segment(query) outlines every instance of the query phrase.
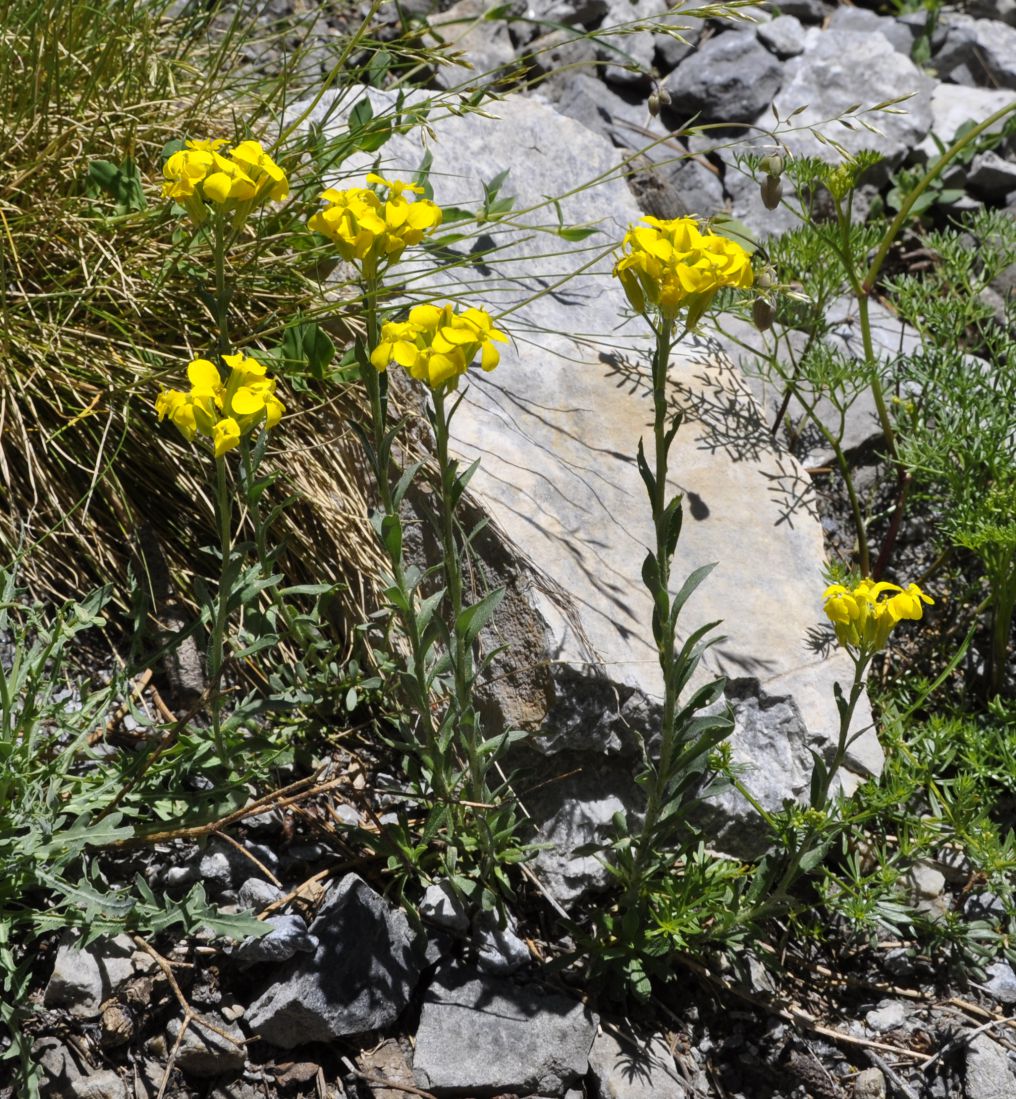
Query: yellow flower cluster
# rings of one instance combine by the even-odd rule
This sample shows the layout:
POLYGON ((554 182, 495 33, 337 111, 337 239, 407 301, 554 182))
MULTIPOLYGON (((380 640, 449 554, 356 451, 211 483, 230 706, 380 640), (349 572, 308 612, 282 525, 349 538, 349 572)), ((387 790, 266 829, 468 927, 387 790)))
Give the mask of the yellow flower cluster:
POLYGON ((219 370, 210 360, 196 358, 188 365, 187 374, 192 388, 187 392, 169 389, 160 393, 154 404, 160 420, 168 417, 190 442, 199 434, 212 439, 215 456, 219 457, 239 444, 241 437, 263 422, 269 428, 275 427, 285 408, 275 395, 276 381, 266 376, 266 368, 249 356, 234 354, 222 356, 223 361, 230 369, 229 379, 223 384, 219 370))
POLYGON ((441 224, 443 215, 440 207, 426 199, 407 199, 407 192, 417 195, 423 192, 422 187, 400 181, 390 181, 370 172, 365 180, 388 190, 385 198, 371 188, 328 189, 319 196, 329 205, 309 218, 308 227, 330 238, 345 261, 359 265, 365 278, 372 279, 386 267, 397 262, 405 247, 417 244, 431 231, 441 224))
POLYGON ((492 341, 505 342, 507 337, 493 326, 491 318, 485 310, 470 307, 460 314, 456 313, 451 302, 441 306, 427 304, 414 307, 405 322, 390 322, 383 325, 380 342, 371 354, 371 362, 378 371, 385 371, 391 361, 401 365, 416 379, 424 382, 433 389, 438 389, 450 381, 454 384, 466 372, 479 352, 482 369, 492 371, 500 362, 500 354, 492 341))
POLYGON ((280 201, 287 197, 289 189, 286 174, 263 149, 259 142, 252 140, 241 142, 224 155, 221 151, 227 143, 225 139, 186 141, 186 147, 169 156, 164 167, 163 195, 182 204, 196 225, 201 225, 208 217, 208 201, 225 211, 233 212, 237 221, 242 221, 254 206, 269 200, 280 201))
POLYGON ((738 243, 716 234, 702 231, 694 218, 664 220, 647 216, 640 225, 631 226, 622 243, 623 254, 616 264, 613 273, 621 282, 630 303, 636 312, 643 314, 649 309, 658 310, 665 320, 672 323, 681 309, 688 309, 687 325, 692 328, 705 312, 717 290, 723 287, 750 288, 753 280, 750 257, 738 243))
POLYGON ((839 584, 831 585, 824 593, 824 611, 834 625, 837 638, 843 647, 856 648, 869 655, 883 649, 893 628, 903 619, 920 620, 923 615, 922 603, 933 604, 934 600, 928 596, 915 584, 910 584, 905 590, 892 583, 861 580, 852 591, 839 584))

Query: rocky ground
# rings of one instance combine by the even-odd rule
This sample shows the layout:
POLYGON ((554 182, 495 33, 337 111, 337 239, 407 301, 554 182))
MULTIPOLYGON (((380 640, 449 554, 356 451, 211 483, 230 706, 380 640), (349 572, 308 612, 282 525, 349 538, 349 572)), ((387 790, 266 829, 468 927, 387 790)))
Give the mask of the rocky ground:
MULTIPOLYGON (((612 1017, 599 1009, 597 991, 545 964, 567 950, 560 913, 573 904, 595 904, 595 873, 567 858, 568 849, 596 835, 626 794, 614 781, 624 756, 605 733, 601 746, 608 768, 586 758, 596 791, 573 790, 579 810, 564 829, 560 802, 544 812, 545 833, 565 856, 538 864, 531 889, 504 927, 488 916, 470 919, 438 885, 426 892, 417 926, 383 898, 380 865, 345 847, 341 830, 391 808, 369 792, 385 784, 383 760, 339 751, 296 799, 267 802, 223 832, 140 851, 106 868, 126 881, 139 873, 153 890, 182 896, 198 880, 217 904, 261 915, 273 929, 266 937, 237 944, 212 937, 102 940, 81 952, 72 941, 44 940, 37 960, 32 1029, 47 1094, 60 1099, 243 1099, 440 1096, 648 1099, 848 1099, 1003 1099, 1016 1093, 1016 973, 999 959, 977 984, 930 961, 887 929, 878 942, 803 953, 797 947, 780 959, 778 988, 758 959, 744 959, 743 972, 683 963, 664 996, 635 1017, 612 1017)), ((948 143, 961 123, 982 118, 1016 97, 1016 2, 987 0, 967 9, 892 15, 815 0, 790 0, 750 24, 725 20, 696 23, 682 32, 689 45, 655 32, 576 39, 566 27, 603 28, 649 16, 689 25, 653 0, 537 0, 510 21, 469 22, 485 5, 467 0, 442 13, 414 0, 403 11, 432 17, 473 68, 443 67, 431 79, 442 88, 498 71, 504 88, 517 88, 545 128, 553 111, 572 146, 578 132, 597 135, 577 158, 624 156, 663 136, 614 205, 622 222, 637 208, 665 217, 727 209, 762 237, 788 227, 783 212, 769 213, 728 149, 681 135, 691 116, 725 127, 809 104, 809 122, 837 115, 858 99, 870 104, 914 90, 905 115, 882 117, 880 146, 892 167, 934 156, 933 133, 948 143), (675 149, 699 154, 675 162, 675 149)), ((972 921, 1002 919, 1000 903, 960 866, 929 862, 912 867, 909 904, 972 921)), ((1016 168, 1007 145, 958 167, 948 182, 966 192, 960 206, 1016 206, 1016 168)), ((327 42, 345 15, 322 5, 305 65, 328 67, 327 42)), ((734 806, 715 825, 734 849, 752 823, 734 806)), ((826 498, 821 513, 827 537, 842 537, 843 502, 826 498)), ((859 456, 874 429, 861 409, 853 426, 859 456)), ((652 689, 632 679, 611 683, 636 702, 652 689)), ((545 752, 563 772, 574 759, 574 744, 545 752)), ((576 305, 558 316, 536 318, 545 329, 566 330, 576 305)), ((770 767, 782 776, 804 768, 804 761, 778 759, 770 767)), ((854 150, 871 137, 844 129, 837 137, 854 150)), ((268 5, 266 19, 290 19, 291 4, 268 5)), ((817 151, 801 134, 786 141, 797 152, 817 151)), ((271 67, 276 58, 251 48, 251 62, 271 67)), ((0 1098, 15 1098, 0 1061, 0 1098)), ((901 336, 886 313, 886 347, 901 336)), ((558 682, 558 697, 579 697, 575 686, 558 682)), ((744 713, 763 697, 757 678, 744 713)), ((776 783, 775 804, 789 791, 776 783)))

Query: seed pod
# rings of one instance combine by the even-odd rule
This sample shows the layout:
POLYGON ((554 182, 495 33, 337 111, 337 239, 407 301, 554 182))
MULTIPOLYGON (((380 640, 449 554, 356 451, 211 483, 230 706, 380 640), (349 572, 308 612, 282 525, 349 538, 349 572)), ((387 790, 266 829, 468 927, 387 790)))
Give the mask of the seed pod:
POLYGON ((655 118, 659 115, 661 107, 659 93, 653 92, 648 97, 647 104, 650 115, 655 118))
POLYGON ((770 266, 766 266, 760 273, 757 280, 757 284, 760 289, 769 290, 779 284, 775 270, 770 266))
POLYGON ((767 175, 761 184, 760 189, 761 199, 767 210, 775 210, 779 205, 783 193, 782 182, 778 177, 771 175, 767 175))
POLYGON ((775 315, 774 307, 766 297, 759 297, 754 300, 752 311, 752 316, 755 327, 762 333, 772 327, 775 315))
POLYGON ((784 158, 779 154, 772 154, 763 158, 759 163, 759 167, 769 175, 777 178, 782 175, 784 168, 784 158))

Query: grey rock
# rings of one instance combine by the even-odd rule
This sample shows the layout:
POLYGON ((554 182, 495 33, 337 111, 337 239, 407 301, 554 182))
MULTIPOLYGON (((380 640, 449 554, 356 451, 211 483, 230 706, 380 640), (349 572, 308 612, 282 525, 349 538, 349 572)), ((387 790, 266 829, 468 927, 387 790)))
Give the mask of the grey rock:
POLYGON ((760 43, 783 61, 802 53, 805 47, 805 30, 800 20, 791 15, 783 14, 758 27, 756 35, 760 43))
POLYGON ((309 1041, 323 1041, 384 1027, 393 1022, 406 1006, 418 980, 421 965, 405 913, 390 908, 363 880, 351 873, 329 890, 309 930, 318 942, 316 953, 291 961, 275 983, 249 1007, 247 1021, 251 1029, 271 1044, 289 1049, 309 1041))
POLYGON ((264 922, 272 928, 268 934, 259 938, 248 938, 234 951, 234 957, 246 967, 261 962, 276 963, 288 960, 298 953, 313 953, 318 947, 318 940, 308 933, 304 919, 296 914, 283 914, 268 917, 264 922))
POLYGON ((915 899, 933 899, 940 896, 943 892, 945 887, 945 878, 941 871, 926 860, 920 860, 910 867, 903 876, 901 883, 907 893, 915 899))
POLYGON ((881 1070, 877 1068, 871 1068, 860 1071, 854 1078, 853 1099, 886 1099, 886 1080, 881 1070))
POLYGON ((744 122, 752 120, 772 102, 781 85, 781 65, 774 56, 759 43, 753 33, 746 31, 730 31, 711 38, 694 53, 679 64, 666 80, 666 88, 672 99, 671 110, 679 114, 700 114, 703 121, 744 122))
POLYGON ((583 67, 590 67, 595 63, 597 52, 595 43, 579 28, 575 30, 556 29, 539 36, 530 42, 522 53, 523 62, 533 76, 548 76, 564 71, 568 76, 590 75, 581 71, 583 67))
POLYGON ((761 8, 765 11, 774 11, 779 14, 792 15, 807 24, 821 23, 833 9, 833 5, 826 3, 821 0, 773 0, 773 3, 764 3, 761 8))
POLYGON ((490 6, 483 0, 460 0, 441 15, 432 16, 429 23, 446 45, 441 48, 442 53, 452 58, 451 62, 438 66, 434 79, 438 87, 448 90, 487 84, 501 79, 515 67, 515 49, 507 24, 501 20, 486 20, 482 18, 490 6))
POLYGON ((234 847, 215 839, 202 851, 197 853, 190 864, 195 867, 192 879, 202 881, 210 893, 218 895, 225 891, 234 889, 239 883, 261 874, 255 859, 274 873, 279 864, 278 857, 271 848, 264 844, 246 843, 245 847, 253 859, 234 847))
POLYGON ((650 86, 656 46, 653 24, 660 21, 669 6, 667 0, 608 0, 608 11, 596 35, 598 54, 603 66, 602 74, 607 83, 645 88, 650 86))
POLYGON ((964 907, 964 914, 968 919, 995 922, 1004 918, 1006 913, 1004 902, 996 894, 988 892, 969 895, 964 907))
POLYGON ((602 1030, 595 1037, 589 1057, 590 1073, 598 1099, 685 1099, 687 1091, 675 1068, 673 1057, 662 1037, 655 1037, 646 1043, 627 1037, 621 1042, 612 1034, 602 1030))
MULTIPOLYGON (((782 119, 801 106, 805 109, 793 119, 795 130, 782 137, 793 155, 809 155, 838 164, 841 154, 803 128, 817 126, 852 154, 873 147, 884 157, 887 167, 897 164, 927 133, 931 124, 930 95, 935 82, 895 49, 883 36, 843 30, 820 31, 813 29, 808 32, 805 51, 785 64, 782 87, 773 102, 782 119), (863 108, 910 93, 915 93, 902 106, 903 114, 864 113, 864 121, 880 130, 881 137, 854 123, 854 129, 825 125, 828 119, 837 118, 861 99, 863 108)), ((773 118, 768 114, 758 118, 758 124, 767 128, 773 118)))
POLYGON ((1002 22, 1012 25, 1016 25, 1016 0, 966 0, 963 6, 965 12, 976 18, 1002 22))
POLYGON ((866 34, 882 34, 898 52, 909 58, 913 44, 914 38, 912 31, 889 16, 881 16, 867 9, 853 6, 838 6, 834 11, 827 25, 829 30, 841 30, 854 31, 866 34))
POLYGON ((283 896, 283 891, 277 886, 261 878, 251 877, 242 883, 238 891, 238 903, 240 907, 257 913, 283 896))
POLYGON ((502 921, 494 911, 481 911, 473 920, 472 943, 478 954, 477 960, 479 968, 488 973, 506 977, 532 962, 532 957, 526 944, 516 933, 517 926, 511 914, 505 913, 502 921))
POLYGON ((702 33, 702 20, 690 19, 679 22, 675 19, 671 30, 667 32, 658 32, 654 34, 655 58, 657 69, 663 75, 669 74, 680 62, 694 51, 702 33))
MULTIPOLYGON (((941 154, 931 135, 938 138, 946 148, 952 144, 961 126, 968 122, 980 123, 998 111, 1016 101, 1016 97, 1011 91, 968 87, 963 85, 940 83, 934 89, 931 100, 932 122, 929 135, 915 147, 913 159, 925 164, 934 160, 941 154)), ((993 125, 988 132, 998 132, 1004 124, 1004 118, 993 125)), ((1011 139, 1005 147, 1011 147, 1011 139)))
POLYGON ((986 1034, 982 1033, 973 1038, 966 1048, 965 1065, 965 1099, 1011 1099, 1016 1087, 1016 1080, 1009 1066, 1009 1061, 1005 1050, 986 1034))
MULTIPOLYGON (((651 739, 657 727, 662 678, 649 627, 652 605, 640 579, 640 562, 653 536, 642 483, 632 456, 646 425, 648 335, 640 324, 627 321, 624 294, 610 276, 612 257, 593 253, 617 240, 641 214, 619 174, 621 154, 606 141, 542 103, 509 96, 486 108, 492 119, 472 115, 433 119, 433 140, 416 133, 394 136, 385 146, 382 171, 413 172, 428 147, 440 202, 473 209, 482 199, 484 181, 524 158, 524 170, 510 172, 501 193, 515 197, 524 225, 547 225, 546 196, 558 194, 565 224, 594 224, 603 235, 571 244, 519 226, 484 226, 485 265, 435 271, 426 257, 409 255, 399 272, 426 280, 428 293, 475 299, 481 278, 487 302, 511 313, 527 336, 524 348, 505 347, 498 371, 470 377, 454 422, 454 451, 461 460, 483 459, 470 484, 471 500, 491 521, 477 548, 494 583, 507 588, 489 644, 503 647, 484 706, 499 723, 531 731, 528 761, 539 775, 540 814, 544 821, 584 815, 586 806, 572 804, 572 781, 546 781, 582 762, 576 784, 600 803, 614 797, 623 806, 638 754, 637 733, 651 739), (588 778, 605 772, 607 783, 596 788, 588 778), (564 284, 560 273, 583 267, 564 284)), ((724 617, 726 640, 706 653, 696 684, 719 674, 758 682, 764 711, 772 698, 793 700, 809 746, 828 755, 839 729, 832 684, 851 682, 849 658, 809 647, 809 634, 821 621, 823 534, 804 490, 808 479, 795 461, 776 447, 743 378, 704 337, 683 342, 671 363, 673 401, 687 413, 673 450, 674 490, 685 493, 686 511, 677 578, 714 561, 720 565, 685 608, 681 633, 724 617), (767 584, 758 584, 758 561, 767 561, 767 584), (731 615, 729 591, 739 592, 737 614, 731 615)), ((848 766, 852 783, 880 767, 881 751, 871 731, 859 738, 848 766)), ((788 798, 812 763, 806 747, 782 788, 788 798)), ((392 94, 370 91, 376 114, 391 108, 392 94)), ((343 173, 370 170, 371 157, 350 157, 343 173)), ((325 94, 308 121, 322 120, 334 106, 325 94)), ((744 805, 733 807, 749 830, 762 831, 744 805)), ((869 727, 870 715, 862 704, 856 729, 869 727)), ((343 124, 338 114, 325 123, 326 132, 343 124)))
POLYGON ((425 996, 415 1042, 414 1075, 418 1085, 428 1090, 459 1090, 465 1093, 507 1091, 558 1094, 586 1074, 597 1018, 583 1005, 538 985, 520 985, 459 969, 449 969, 437 977, 425 996))
POLYGON ((894 1000, 882 1000, 877 1008, 867 1012, 865 1020, 869 1029, 877 1033, 881 1033, 898 1028, 905 1023, 907 1016, 906 1007, 902 1002, 894 1000))
POLYGON ((1016 974, 1013 969, 1008 963, 1000 961, 991 964, 986 968, 989 979, 987 983, 981 986, 985 992, 998 1002, 1006 1004, 1016 1004, 1016 974))
POLYGON ((85 1074, 73 1049, 52 1035, 38 1039, 32 1046, 32 1057, 34 1062, 40 1069, 46 1094, 56 1097, 67 1094, 71 1084, 84 1078, 85 1074))
POLYGON ((932 57, 932 63, 941 79, 979 87, 1016 89, 1016 29, 1001 22, 989 20, 976 20, 966 15, 953 15, 943 20, 945 31, 944 40, 932 57))
POLYGON ((589 74, 578 72, 555 77, 540 86, 540 93, 559 113, 575 120, 619 147, 636 149, 667 135, 667 131, 650 117, 644 97, 638 96, 636 101, 623 97, 589 74))
POLYGON ((127 935, 119 935, 112 939, 100 939, 81 951, 73 945, 74 939, 68 935, 58 949, 53 972, 45 990, 44 1002, 47 1007, 64 1007, 77 1017, 90 1018, 98 1015, 100 1004, 115 992, 118 987, 134 975, 134 967, 131 959, 135 949, 132 941, 127 935))
POLYGON ((116 1073, 110 1070, 102 1070, 74 1081, 69 1086, 67 1094, 74 1099, 128 1099, 128 1093, 126 1085, 116 1073))
POLYGON ((1016 188, 1016 167, 1010 159, 1001 156, 992 150, 977 154, 972 160, 967 178, 967 184, 970 190, 990 201, 999 201, 1016 188))
MULTIPOLYGON (((197 1019, 192 1019, 185 1031, 177 1049, 176 1063, 181 1070, 193 1076, 204 1078, 219 1076, 242 1069, 246 1061, 244 1034, 236 1027, 229 1024, 219 1014, 211 1013, 203 1017, 210 1026, 197 1019)), ((170 1043, 174 1044, 179 1037, 182 1021, 177 1017, 168 1023, 167 1030, 170 1043)))
POLYGON ((527 12, 527 18, 547 23, 570 25, 580 24, 589 26, 603 19, 608 11, 608 0, 530 0, 527 12))
POLYGON ((725 204, 723 188, 719 176, 703 158, 690 156, 675 139, 647 150, 632 162, 633 171, 628 181, 639 207, 644 213, 663 219, 668 219, 688 216, 709 217, 724 210, 725 204))
POLYGON ((449 883, 443 880, 428 887, 419 906, 419 913, 422 919, 439 927, 464 934, 469 926, 469 919, 461 898, 457 896, 449 883))

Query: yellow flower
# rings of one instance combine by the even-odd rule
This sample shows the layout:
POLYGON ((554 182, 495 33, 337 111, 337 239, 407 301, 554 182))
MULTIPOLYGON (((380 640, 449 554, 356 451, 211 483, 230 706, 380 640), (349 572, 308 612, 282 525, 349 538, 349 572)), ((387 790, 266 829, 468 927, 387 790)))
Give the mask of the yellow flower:
POLYGON ((424 382, 434 390, 448 383, 456 384, 459 377, 466 373, 479 354, 481 368, 488 372, 498 366, 500 355, 493 342, 506 342, 507 335, 493 327, 493 321, 485 310, 470 307, 458 315, 450 302, 442 306, 428 304, 416 306, 410 311, 407 321, 387 323, 383 326, 379 343, 372 353, 370 362, 380 371, 385 370, 390 362, 395 362, 408 370, 412 377, 424 382))
POLYGON ((240 427, 234 419, 226 417, 220 420, 215 424, 213 431, 214 456, 218 458, 228 451, 233 449, 239 445, 241 434, 240 427))
POLYGON ((933 604, 934 600, 928 596, 914 583, 904 589, 894 584, 863 579, 851 590, 839 584, 829 586, 824 593, 824 611, 834 626, 838 641, 845 647, 856 648, 866 656, 881 651, 887 643, 889 635, 898 622, 905 619, 918 620, 923 616, 923 604, 933 604))
POLYGON ((673 322, 682 309, 687 311, 687 327, 695 326, 721 287, 750 288, 753 280, 750 257, 739 244, 717 234, 701 232, 696 218, 683 218, 668 220, 646 217, 643 224, 630 227, 622 242, 622 255, 616 262, 613 274, 619 279, 633 309, 643 315, 648 310, 657 310, 667 322, 673 322))
POLYGON ((219 370, 209 359, 195 359, 187 366, 187 375, 191 385, 190 391, 168 390, 161 392, 154 403, 160 420, 169 418, 189 442, 199 434, 212 440, 214 451, 217 457, 238 445, 241 438, 261 424, 270 429, 278 425, 285 408, 276 395, 276 380, 267 377, 266 368, 248 355, 223 355, 223 361, 230 370, 229 379, 223 383, 219 370))
POLYGON ((163 196, 181 202, 196 225, 202 224, 208 217, 207 202, 234 215, 234 223, 242 224, 254 205, 269 200, 280 201, 288 195, 288 184, 285 173, 262 148, 259 142, 251 140, 239 143, 227 156, 220 152, 226 144, 225 139, 187 141, 186 146, 169 157, 164 167, 163 196))
POLYGON ((401 181, 389 181, 371 172, 366 181, 384 186, 389 191, 386 199, 370 188, 328 189, 319 196, 329 205, 309 218, 309 228, 329 238, 345 260, 360 267, 365 278, 373 278, 387 267, 397 262, 405 248, 416 244, 441 223, 443 216, 441 208, 429 200, 416 198, 410 203, 404 193, 420 194, 423 188, 401 181))

